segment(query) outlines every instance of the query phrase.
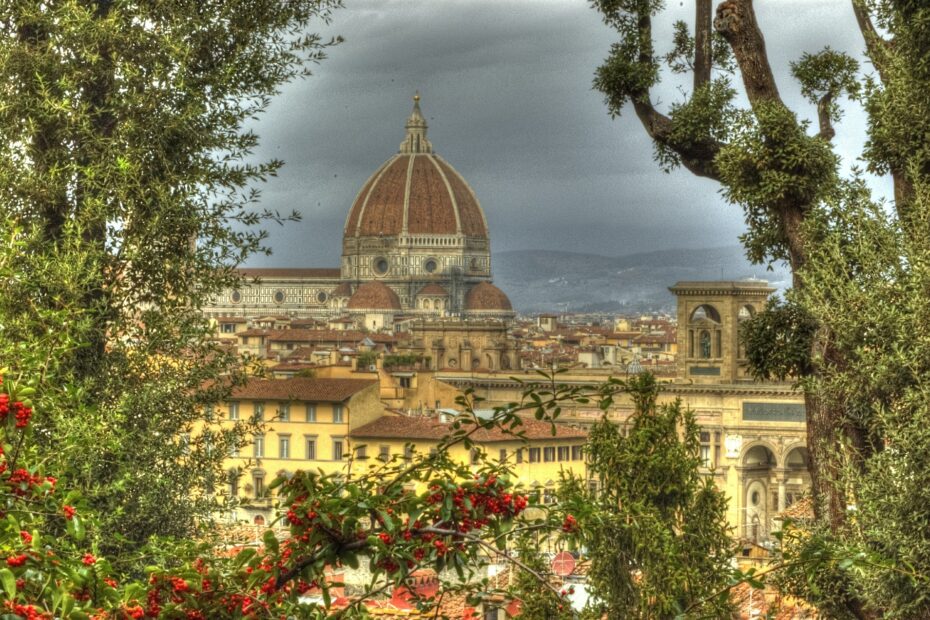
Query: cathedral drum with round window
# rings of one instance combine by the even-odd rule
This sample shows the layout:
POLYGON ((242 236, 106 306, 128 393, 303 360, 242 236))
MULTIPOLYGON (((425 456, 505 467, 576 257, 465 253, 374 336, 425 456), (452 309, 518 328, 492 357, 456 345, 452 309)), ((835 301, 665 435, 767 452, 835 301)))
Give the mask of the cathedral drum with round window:
POLYGON ((286 297, 284 291, 280 290, 276 290, 273 295, 273 299, 275 303, 280 304, 284 302, 286 297))
POLYGON ((373 262, 373 270, 375 274, 379 275, 383 275, 387 274, 390 266, 387 258, 383 257, 377 257, 373 262))
POLYGON ((235 290, 231 292, 230 299, 232 303, 236 303, 236 304, 240 303, 242 299, 242 295, 240 291, 236 290, 235 290))
POLYGON ((424 271, 429 274, 435 273, 438 269, 438 261, 434 258, 428 258, 424 263, 424 271))

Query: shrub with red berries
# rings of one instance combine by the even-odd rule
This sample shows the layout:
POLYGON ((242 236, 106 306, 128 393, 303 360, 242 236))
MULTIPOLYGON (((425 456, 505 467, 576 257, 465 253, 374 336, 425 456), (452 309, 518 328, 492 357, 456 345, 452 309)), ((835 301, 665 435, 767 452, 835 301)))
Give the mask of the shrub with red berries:
MULTIPOLYGON (((166 566, 152 566, 145 581, 117 572, 114 562, 89 544, 101 535, 89 508, 57 478, 42 471, 40 451, 32 436, 33 411, 28 388, 0 383, 0 490, 7 499, 0 525, 0 549, 4 549, 0 567, 0 616, 25 619, 78 618, 109 620, 153 618, 193 620, 278 617, 327 618, 330 612, 332 582, 327 573, 359 567, 363 561, 382 585, 402 584, 421 568, 452 569, 464 575, 502 552, 514 529, 554 529, 546 522, 532 523, 521 519, 530 503, 526 496, 514 491, 502 466, 483 464, 478 471, 449 457, 445 448, 435 455, 415 457, 412 462, 382 464, 353 479, 306 471, 274 481, 269 487, 277 492, 281 512, 280 523, 288 527, 288 535, 280 539, 271 529, 264 534, 261 548, 248 548, 230 556, 204 544, 181 544, 166 566)), ((364 613, 357 608, 364 597, 351 601, 342 618, 364 613)), ((469 440, 467 429, 449 438, 445 447, 469 440)))

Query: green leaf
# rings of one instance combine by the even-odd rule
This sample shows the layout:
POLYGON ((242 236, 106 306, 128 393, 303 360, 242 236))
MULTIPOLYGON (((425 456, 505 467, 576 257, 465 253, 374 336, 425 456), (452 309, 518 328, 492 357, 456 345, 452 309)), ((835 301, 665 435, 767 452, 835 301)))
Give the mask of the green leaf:
POLYGON ((69 520, 68 520, 66 528, 68 533, 75 541, 80 542, 84 540, 86 533, 82 518, 76 515, 69 520))
POLYGON ((12 571, 7 568, 0 569, 0 582, 7 595, 8 600, 12 600, 16 593, 16 578, 12 571))

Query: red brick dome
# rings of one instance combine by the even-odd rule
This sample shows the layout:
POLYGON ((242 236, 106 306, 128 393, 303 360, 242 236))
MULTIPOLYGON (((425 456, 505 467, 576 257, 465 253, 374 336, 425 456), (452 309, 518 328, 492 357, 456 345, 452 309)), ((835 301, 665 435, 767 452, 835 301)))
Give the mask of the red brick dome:
POLYGON ((506 294, 497 287, 487 282, 480 282, 468 291, 465 297, 465 311, 503 311, 512 312, 512 306, 510 301, 506 294))
POLYGON ((347 282, 343 282, 336 287, 331 294, 331 296, 336 297, 350 297, 352 293, 351 284, 347 282))
POLYGON ((429 283, 419 290, 417 294, 419 296, 448 296, 448 291, 440 285, 436 283, 429 283))
POLYGON ((488 238, 488 228, 483 212, 472 190, 458 172, 432 151, 432 146, 426 137, 427 125, 419 110, 419 99, 415 98, 414 111, 407 120, 405 141, 401 145, 399 153, 386 161, 366 182, 357 196, 347 217, 344 234, 348 237, 411 235, 460 235, 488 238))
POLYGON ((371 281, 362 284, 350 298, 346 306, 348 309, 365 310, 401 310, 401 304, 399 298, 395 292, 386 285, 378 281, 371 281))

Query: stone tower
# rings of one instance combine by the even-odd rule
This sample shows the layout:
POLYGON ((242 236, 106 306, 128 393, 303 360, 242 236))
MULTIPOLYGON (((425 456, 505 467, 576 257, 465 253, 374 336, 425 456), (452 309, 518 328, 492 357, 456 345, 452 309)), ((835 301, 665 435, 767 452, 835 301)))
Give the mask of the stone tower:
POLYGON ((745 353, 739 341, 739 323, 764 308, 767 299, 774 290, 764 281, 756 280, 738 281, 707 281, 679 282, 669 289, 677 298, 678 341, 677 368, 679 378, 697 383, 734 383, 752 380, 746 371, 745 353))

